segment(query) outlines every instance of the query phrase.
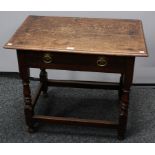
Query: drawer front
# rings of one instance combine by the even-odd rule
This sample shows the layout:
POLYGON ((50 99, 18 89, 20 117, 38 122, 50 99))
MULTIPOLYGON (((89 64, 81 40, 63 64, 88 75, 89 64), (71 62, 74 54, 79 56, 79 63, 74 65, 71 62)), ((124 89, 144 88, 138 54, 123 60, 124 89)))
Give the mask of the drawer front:
POLYGON ((39 68, 58 69, 67 70, 86 71, 106 72, 108 72, 119 73, 124 71, 126 59, 125 57, 112 56, 98 55, 93 55, 75 54, 65 53, 45 52, 36 52, 32 51, 32 52, 29 51, 24 53, 24 59, 29 67, 35 68, 39 68))

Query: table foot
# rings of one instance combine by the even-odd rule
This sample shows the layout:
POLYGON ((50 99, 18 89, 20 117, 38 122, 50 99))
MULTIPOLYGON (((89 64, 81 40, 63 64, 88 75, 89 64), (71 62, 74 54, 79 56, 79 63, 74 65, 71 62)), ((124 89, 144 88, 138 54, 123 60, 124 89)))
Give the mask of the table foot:
POLYGON ((28 132, 30 133, 34 133, 36 130, 34 128, 30 127, 28 127, 28 132))
POLYGON ((28 126, 28 132, 30 133, 34 133, 38 130, 39 124, 38 122, 32 122, 34 123, 30 125, 32 126, 28 126))

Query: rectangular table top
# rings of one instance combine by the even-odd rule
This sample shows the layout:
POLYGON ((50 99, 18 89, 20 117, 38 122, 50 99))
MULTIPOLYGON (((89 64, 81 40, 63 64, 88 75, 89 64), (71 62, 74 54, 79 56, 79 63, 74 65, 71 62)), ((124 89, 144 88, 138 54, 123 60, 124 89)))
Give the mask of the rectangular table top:
POLYGON ((5 44, 4 48, 13 49, 29 50, 40 51, 49 51, 77 53, 86 54, 101 54, 105 55, 128 56, 148 56, 147 52, 141 20, 113 19, 87 18, 73 17, 58 17, 36 16, 28 16, 24 22, 19 28, 10 40, 5 44))

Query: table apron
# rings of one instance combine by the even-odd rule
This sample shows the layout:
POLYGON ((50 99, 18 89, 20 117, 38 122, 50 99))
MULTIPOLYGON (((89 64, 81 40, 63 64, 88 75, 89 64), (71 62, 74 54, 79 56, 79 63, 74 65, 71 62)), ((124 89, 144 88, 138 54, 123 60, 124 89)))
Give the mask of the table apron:
POLYGON ((125 72, 126 65, 130 57, 115 56, 99 55, 93 55, 77 54, 67 53, 47 52, 40 52, 28 51, 24 51, 17 54, 23 55, 22 56, 24 62, 23 63, 27 65, 30 68, 37 68, 56 69, 62 70, 81 71, 99 72, 114 73, 121 73, 125 72))

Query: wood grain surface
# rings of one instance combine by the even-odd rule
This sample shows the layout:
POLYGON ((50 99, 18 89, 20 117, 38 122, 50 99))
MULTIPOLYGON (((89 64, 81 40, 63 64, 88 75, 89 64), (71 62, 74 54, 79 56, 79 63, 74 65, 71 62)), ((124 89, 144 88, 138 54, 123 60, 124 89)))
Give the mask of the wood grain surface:
POLYGON ((90 18, 68 17, 58 17, 36 16, 28 16, 24 22, 9 41, 5 44, 4 48, 26 50, 30 50, 46 52, 44 51, 54 52, 52 51, 60 52, 64 52, 86 54, 101 54, 105 55, 126 56, 148 56, 144 36, 141 20, 134 20, 112 19, 104 19, 90 18))

